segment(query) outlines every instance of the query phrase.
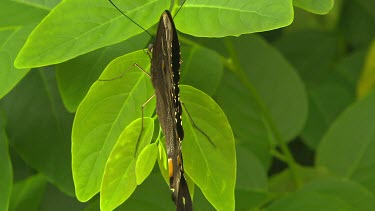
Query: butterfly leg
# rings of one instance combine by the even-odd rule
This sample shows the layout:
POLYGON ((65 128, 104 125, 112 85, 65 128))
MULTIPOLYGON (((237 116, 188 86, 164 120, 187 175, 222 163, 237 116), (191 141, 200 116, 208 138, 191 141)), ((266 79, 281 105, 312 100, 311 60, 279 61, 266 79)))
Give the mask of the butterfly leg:
POLYGON ((136 146, 134 154, 134 158, 136 155, 136 154, 138 146, 143 130, 144 114, 144 108, 155 96, 155 94, 152 95, 152 96, 147 99, 145 103, 143 103, 141 108, 142 112, 142 121, 141 130, 137 140, 136 146))
POLYGON ((196 129, 202 134, 206 137, 213 146, 215 149, 216 147, 216 146, 212 141, 208 135, 196 125, 188 111, 184 103, 182 101, 181 103, 183 106, 191 122, 193 127, 196 129))
POLYGON ((144 73, 150 78, 151 78, 151 75, 147 72, 141 67, 136 63, 134 63, 133 66, 136 67, 144 73))
POLYGON ((128 71, 135 67, 136 67, 144 73, 150 78, 151 78, 151 75, 147 72, 141 67, 136 63, 134 63, 131 67, 126 70, 120 75, 113 78, 107 79, 98 79, 98 81, 110 81, 122 78, 125 74, 128 71))

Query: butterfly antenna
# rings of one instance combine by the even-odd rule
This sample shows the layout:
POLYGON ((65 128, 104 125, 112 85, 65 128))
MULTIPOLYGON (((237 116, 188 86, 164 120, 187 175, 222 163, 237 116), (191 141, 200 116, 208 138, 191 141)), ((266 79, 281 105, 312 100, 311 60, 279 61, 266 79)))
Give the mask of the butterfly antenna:
POLYGON ((144 28, 133 20, 119 9, 112 1, 113 0, 108 0, 121 14, 127 18, 136 25, 145 31, 149 36, 153 38, 153 36, 144 28))
POLYGON ((173 20, 175 18, 181 9, 184 4, 185 4, 186 0, 181 4, 181 5, 173 17, 173 20))

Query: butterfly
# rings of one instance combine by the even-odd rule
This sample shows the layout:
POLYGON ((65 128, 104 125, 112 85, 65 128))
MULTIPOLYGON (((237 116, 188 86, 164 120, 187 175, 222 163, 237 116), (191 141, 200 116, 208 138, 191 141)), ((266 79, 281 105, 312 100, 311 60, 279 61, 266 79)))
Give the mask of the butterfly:
POLYGON ((170 188, 172 191, 172 198, 177 207, 177 211, 185 211, 192 210, 192 202, 187 184, 184 175, 183 161, 181 149, 181 144, 184 137, 184 131, 182 125, 182 109, 179 92, 180 68, 181 61, 180 56, 180 45, 171 13, 167 10, 161 15, 154 44, 149 48, 152 54, 151 65, 151 80, 155 90, 156 102, 156 111, 160 125, 165 136, 168 160, 168 168, 170 180, 170 188))
MULTIPOLYGON (((192 201, 184 174, 183 161, 181 149, 181 143, 184 137, 184 131, 182 125, 182 108, 179 94, 180 68, 181 61, 180 56, 180 45, 176 29, 171 15, 169 11, 165 10, 162 14, 159 21, 155 42, 149 46, 149 50, 152 54, 151 61, 151 72, 150 77, 155 90, 156 102, 156 111, 160 125, 165 136, 168 160, 168 167, 170 182, 170 188, 172 191, 172 198, 176 205, 178 211, 189 211, 193 210, 192 205, 192 201)), ((131 19, 125 14, 110 0, 109 1, 117 10, 134 23, 151 35, 148 31, 131 19)), ((135 65, 147 74, 149 74, 137 65, 135 65)), ((143 109, 142 111, 142 119, 143 117, 143 109)), ((136 150, 138 145, 137 141, 136 150)), ((142 127, 143 129, 143 120, 142 127)))

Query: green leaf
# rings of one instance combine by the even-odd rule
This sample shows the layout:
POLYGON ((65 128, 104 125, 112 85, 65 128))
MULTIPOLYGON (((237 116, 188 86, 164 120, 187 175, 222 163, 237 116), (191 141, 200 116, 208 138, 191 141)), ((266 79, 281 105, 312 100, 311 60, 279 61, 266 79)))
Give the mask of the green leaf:
MULTIPOLYGON (((18 27, 22 28, 24 26, 33 25, 41 20, 48 12, 48 10, 40 8, 39 5, 31 0, 26 1, 23 3, 20 1, 4 0, 0 2, 1 7, 0 8, 0 20, 2 20, 0 23, 0 27, 4 29, 7 28, 18 27)), ((24 38, 25 39, 27 38, 27 34, 24 38)), ((22 47, 22 42, 21 45, 22 47)))
MULTIPOLYGON (((84 99, 78 107, 74 121, 72 136, 72 164, 73 176, 77 198, 81 201, 87 201, 99 191, 105 165, 111 151, 123 129, 131 122, 136 119, 141 117, 142 106, 154 93, 150 80, 145 73, 134 67, 133 64, 136 63, 146 69, 150 64, 148 56, 142 51, 138 51, 118 58, 112 61, 106 68, 99 79, 110 81, 99 81, 95 82, 84 99)), ((154 100, 144 108, 144 116, 149 117, 153 113, 155 106, 154 100)))
POLYGON ((265 191, 267 190, 267 178, 266 171, 264 167, 253 153, 249 150, 241 146, 236 146, 236 157, 238 162, 237 167, 237 178, 236 187, 239 188, 248 190, 253 189, 265 191))
MULTIPOLYGON (((291 169, 285 169, 285 170, 279 173, 274 175, 270 178, 268 186, 269 186, 269 191, 273 193, 277 193, 281 194, 287 192, 293 192, 297 190, 298 188, 295 183, 295 179, 293 173, 289 170, 291 169)), ((332 177, 326 169, 324 168, 297 166, 296 170, 299 176, 301 181, 303 184, 307 184, 314 180, 332 177)))
POLYGON ((322 14, 320 15, 327 14, 332 8, 334 3, 333 0, 318 0, 320 1, 312 0, 293 0, 293 5, 301 8, 307 11, 317 14, 322 14))
MULTIPOLYGON (((126 18, 108 1, 98 0, 94 1, 90 0, 67 0, 62 2, 51 11, 47 16, 36 28, 31 34, 15 61, 15 66, 19 68, 34 67, 44 66, 63 62, 75 57, 105 46, 111 45, 127 39, 144 31, 141 28, 126 18)), ((157 22, 163 10, 169 7, 169 1, 146 0, 140 1, 114 1, 117 7, 123 11, 135 22, 147 29, 157 22)))
POLYGON ((281 0, 276 2, 271 0, 258 0, 250 1, 234 0, 230 1, 194 0, 188 0, 175 18, 176 26, 181 32, 195 36, 204 37, 213 37, 238 36, 242 34, 271 30, 289 25, 293 19, 293 9, 291 0, 281 0))
POLYGON ((365 51, 357 51, 346 56, 340 60, 336 67, 334 72, 333 72, 321 82, 317 83, 311 83, 311 81, 305 81, 310 84, 307 88, 309 95, 309 115, 304 129, 302 132, 301 136, 304 142, 311 148, 316 149, 326 131, 328 130, 332 123, 343 110, 351 103, 355 101, 355 90, 360 73, 363 66, 363 62, 365 55, 365 51))
POLYGON ((313 30, 304 30, 295 32, 282 37, 275 43, 275 45, 285 57, 296 69, 303 80, 310 83, 318 83, 324 80, 332 71, 332 67, 338 53, 336 37, 329 33, 313 30), (319 45, 319 49, 315 48, 319 45))
POLYGON ((135 171, 136 169, 136 180, 138 185, 139 185, 148 177, 151 172, 153 168, 158 155, 158 148, 156 144, 157 143, 152 143, 144 148, 140 154, 136 162, 135 171))
POLYGON ((163 138, 160 142, 159 140, 158 149, 159 150, 158 153, 159 155, 158 160, 160 160, 164 169, 166 169, 166 172, 168 172, 167 167, 167 154, 165 144, 165 137, 163 137, 163 138))
POLYGON ((232 131, 223 111, 208 95, 190 86, 182 85, 181 87, 181 101, 185 104, 186 108, 183 113, 185 137, 182 146, 182 150, 184 157, 184 163, 185 171, 188 175, 201 190, 206 197, 217 210, 234 210, 234 193, 236 173, 236 162, 235 143, 232 131), (207 134, 210 140, 202 133, 198 129, 193 127, 192 122, 193 120, 196 126, 207 134), (192 119, 189 118, 188 111, 192 119))
POLYGON ((41 201, 42 201, 45 190, 47 183, 46 179, 40 174, 38 174, 16 183, 13 187, 11 201, 10 205, 9 210, 20 211, 28 210, 29 211, 36 211, 40 210, 41 201))
POLYGON ((71 152, 70 145, 70 138, 73 116, 66 111, 59 96, 55 79, 55 75, 53 70, 40 70, 32 71, 18 84, 16 88, 3 99, 1 103, 7 116, 7 132, 9 139, 9 143, 23 160, 31 167, 44 175, 48 181, 55 185, 62 191, 70 196, 74 196, 74 189, 71 171, 71 165, 70 156, 71 152))
POLYGON ((121 134, 116 143, 108 159, 105 169, 100 191, 101 194, 100 203, 101 210, 112 210, 124 202, 134 191, 137 186, 136 175, 136 163, 137 159, 141 159, 140 154, 150 142, 152 138, 154 126, 152 118, 143 118, 143 131, 142 128, 142 119, 140 118, 129 124, 121 134), (140 132, 142 131, 141 137, 139 140, 140 132))
POLYGON ((235 195, 236 199, 236 210, 248 210, 252 208, 258 207, 267 197, 268 193, 267 180, 267 175, 264 167, 259 160, 252 152, 245 148, 238 145, 236 146, 237 170, 237 175, 235 195))
POLYGON ((74 197, 69 196, 60 191, 54 186, 49 184, 47 187, 45 192, 43 196, 43 199, 41 207, 39 210, 47 210, 60 211, 64 211, 68 209, 71 211, 82 211, 85 206, 85 204, 80 202, 74 197))
POLYGON ((306 85, 309 99, 309 115, 305 127, 302 132, 303 141, 310 147, 315 149, 321 140, 322 136, 329 127, 332 122, 343 110, 349 103, 353 102, 358 72, 362 67, 363 53, 359 52, 355 52, 346 56, 337 63, 337 56, 338 52, 335 37, 328 33, 309 30, 305 31, 295 32, 281 38, 276 45, 296 68, 299 72, 306 85), (307 52, 306 49, 312 49, 307 52), (319 45, 319 49, 315 48, 319 45))
POLYGON ((267 107, 284 140, 289 140, 297 136, 303 127, 307 117, 307 96, 304 85, 295 68, 273 47, 264 40, 257 36, 249 36, 242 39, 233 40, 236 51, 237 49, 239 61, 247 76, 249 81, 253 84, 261 99, 267 107))
POLYGON ((349 54, 339 61, 336 68, 337 69, 336 71, 341 74, 342 78, 344 78, 346 82, 351 88, 353 93, 355 93, 355 88, 360 78, 361 71, 363 68, 366 55, 367 51, 367 48, 366 50, 360 49, 362 50, 355 51, 349 54))
POLYGON ((199 188, 197 188, 195 189, 193 205, 193 210, 197 210, 214 211, 218 209, 215 209, 205 197, 199 188))
POLYGON ((2 172, 1 171, 0 178, 0 210, 8 210, 11 193, 13 180, 13 172, 12 165, 8 149, 8 141, 4 127, 3 120, 5 123, 5 117, 3 117, 0 113, 0 168, 2 172))
POLYGON ((215 98, 227 115, 232 127, 238 145, 244 146, 253 152, 265 167, 269 166, 271 159, 269 152, 271 145, 271 141, 268 135, 269 131, 262 115, 262 111, 257 104, 255 98, 249 92, 245 91, 246 87, 240 83, 238 78, 232 73, 225 70, 221 84, 218 89, 215 98), (246 124, 242 124, 244 120, 246 120, 246 124))
POLYGON ((0 75, 0 99, 10 92, 14 87, 26 74, 30 70, 18 70, 13 67, 13 62, 15 57, 22 45, 22 40, 20 41, 23 37, 25 41, 27 36, 30 33, 33 27, 29 27, 22 30, 18 28, 2 29, 0 32, 0 70, 1 68, 0 75))
POLYGON ((149 177, 143 182, 141 186, 139 186, 129 199, 121 206, 119 207, 119 211, 137 210, 148 211, 157 211, 176 210, 175 206, 171 198, 171 192, 168 185, 166 185, 161 176, 159 172, 155 173, 151 173, 149 177))
POLYGON ((249 210, 254 211, 252 210, 257 210, 265 203, 269 196, 268 197, 268 193, 261 190, 250 190, 240 189, 236 189, 236 210, 249 210))
MULTIPOLYGON (((168 186, 166 185, 161 176, 160 173, 151 173, 149 177, 143 182, 141 186, 138 186, 132 195, 120 206, 116 208, 116 211, 140 210, 145 211, 160 211, 171 210, 175 209, 175 205, 171 199, 171 193, 168 186)), ((100 210, 99 200, 96 200, 83 210, 85 211, 95 211, 100 210)))
POLYGON ((362 97, 369 93, 375 86, 375 38, 370 45, 366 58, 365 64, 360 78, 357 87, 357 96, 362 97))
POLYGON ((145 44, 150 37, 144 33, 129 39, 124 42, 111 46, 105 47, 70 60, 61 64, 57 65, 57 80, 59 85, 59 89, 65 106, 70 112, 74 112, 87 93, 90 87, 98 78, 108 63, 115 58, 122 55, 126 52, 131 52, 140 49, 145 46, 145 44))
POLYGON ((18 0, 16 1, 21 3, 21 2, 25 4, 32 4, 34 7, 49 10, 56 6, 61 0, 18 0))
MULTIPOLYGON (((282 36, 287 35, 292 32, 312 30, 319 31, 330 31, 335 30, 336 27, 341 18, 342 13, 341 12, 341 3, 337 3, 329 12, 329 13, 323 16, 312 13, 305 10, 294 7, 294 17, 293 24, 287 27, 283 28, 282 36)), ((296 6, 296 2, 294 0, 293 4, 296 6)), ((277 38, 278 36, 273 37, 277 38)), ((324 0, 321 2, 326 1, 324 0)))
POLYGON ((341 10, 341 18, 339 28, 342 34, 346 41, 347 46, 351 48, 368 48, 369 42, 374 38, 375 34, 375 27, 373 27, 375 23, 374 2, 365 0, 358 0, 353 2, 349 1, 343 1, 343 6, 341 10))
POLYGON ((375 106, 375 92, 372 92, 370 95, 354 104, 341 114, 332 125, 325 135, 317 150, 316 161, 316 165, 325 167, 334 174, 338 176, 356 181, 360 183, 373 193, 375 193, 375 157, 373 156, 375 152, 375 120, 373 110, 375 106))
POLYGON ((168 184, 169 186, 169 174, 167 164, 167 154, 165 144, 165 136, 164 138, 158 141, 158 154, 159 156, 157 162, 158 160, 158 163, 159 169, 167 185, 168 184))
POLYGON ((305 186, 300 190, 272 203, 266 210, 269 211, 298 211, 302 210, 307 211, 315 211, 317 210, 322 211, 343 210, 347 211, 372 210, 375 206, 375 196, 359 184, 350 181, 338 180, 320 180, 322 181, 317 181, 305 186))
POLYGON ((309 116, 304 129, 301 135, 303 138, 304 143, 313 149, 316 149, 320 142, 324 134, 338 115, 351 103, 355 100, 354 92, 351 92, 350 88, 336 77, 332 77, 330 81, 322 83, 318 85, 312 86, 308 86, 309 102, 309 116))
POLYGON ((287 141, 293 139, 302 129, 307 116, 307 98, 304 86, 293 67, 271 46, 258 36, 250 35, 252 36, 242 36, 237 39, 226 40, 229 47, 234 58, 238 57, 238 62, 234 68, 236 73, 225 72, 222 83, 216 93, 215 97, 226 113, 233 127, 236 138, 240 144, 251 150, 255 154, 265 167, 269 166, 270 158, 269 152, 272 144, 274 145, 274 131, 270 131, 270 124, 274 124, 283 138, 287 141), (266 115, 271 116, 273 123, 266 119, 266 115))
POLYGON ((16 85, 27 73, 29 69, 18 70, 13 65, 15 59, 18 53, 25 42, 28 36, 36 25, 35 23, 39 22, 47 13, 47 11, 36 7, 36 5, 32 3, 28 4, 21 4, 23 3, 7 0, 2 0, 0 3, 0 68, 0 99, 2 98, 13 89, 16 85))
POLYGON ((221 59, 220 55, 216 52, 207 48, 202 47, 193 45, 191 48, 182 47, 183 56, 183 62, 181 66, 181 84, 187 84, 199 89, 209 95, 213 95, 219 85, 223 75, 224 68, 221 59))

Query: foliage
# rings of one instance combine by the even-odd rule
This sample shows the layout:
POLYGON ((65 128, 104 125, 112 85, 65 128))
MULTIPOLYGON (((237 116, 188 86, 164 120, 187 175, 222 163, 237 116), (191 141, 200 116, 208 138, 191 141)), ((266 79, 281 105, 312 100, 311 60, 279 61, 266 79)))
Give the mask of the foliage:
POLYGON ((181 84, 181 100, 184 104, 183 117, 185 136, 182 148, 186 176, 196 210, 375 210, 375 112, 375 12, 375 3, 365 0, 331 0, 250 0, 187 0, 180 11, 180 1, 142 0, 113 2, 135 22, 126 18, 106 0, 2 0, 0 7, 0 210, 170 210, 174 209, 168 186, 166 153, 164 139, 157 120, 154 98, 144 107, 142 120, 142 106, 154 93, 149 77, 132 64, 137 64, 148 73, 150 66, 150 59, 145 49, 162 12, 167 8, 172 11, 182 47, 181 84), (134 22, 147 29, 147 33, 134 22))

